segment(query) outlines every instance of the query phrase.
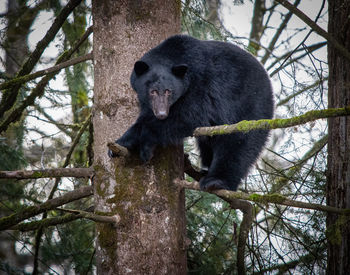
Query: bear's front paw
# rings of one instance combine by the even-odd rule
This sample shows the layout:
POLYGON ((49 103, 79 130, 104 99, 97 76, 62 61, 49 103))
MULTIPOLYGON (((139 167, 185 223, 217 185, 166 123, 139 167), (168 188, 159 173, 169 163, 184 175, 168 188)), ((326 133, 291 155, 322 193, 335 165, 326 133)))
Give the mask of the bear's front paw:
POLYGON ((150 161, 153 156, 154 150, 155 147, 149 146, 143 146, 140 151, 140 159, 145 163, 149 161, 150 161))
POLYGON ((222 180, 214 177, 203 177, 200 181, 200 189, 203 191, 212 191, 222 189, 230 190, 230 189, 226 183, 222 180))

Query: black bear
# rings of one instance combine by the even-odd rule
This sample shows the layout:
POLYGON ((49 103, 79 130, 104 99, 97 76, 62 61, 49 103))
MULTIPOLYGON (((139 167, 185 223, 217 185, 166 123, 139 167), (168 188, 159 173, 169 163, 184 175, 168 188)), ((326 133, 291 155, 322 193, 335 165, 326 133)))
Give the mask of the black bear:
MULTIPOLYGON (((198 127, 237 123, 242 120, 269 119, 273 114, 273 97, 271 85, 268 75, 260 63, 249 53, 230 43, 214 41, 203 41, 184 35, 176 35, 167 39, 144 55, 140 60, 135 63, 131 78, 131 84, 138 97, 140 109, 140 114, 134 125, 120 138, 115 142, 133 151, 138 152, 144 163, 151 159, 155 147, 182 143, 184 137, 191 136, 194 129, 198 127)), ((236 190, 240 182, 246 175, 250 167, 255 162, 265 143, 268 136, 268 131, 258 130, 247 133, 238 133, 209 137, 204 136, 197 138, 203 170, 205 174, 200 181, 201 190, 210 190, 221 189, 236 190)), ((109 156, 113 157, 113 153, 109 152, 109 156)))

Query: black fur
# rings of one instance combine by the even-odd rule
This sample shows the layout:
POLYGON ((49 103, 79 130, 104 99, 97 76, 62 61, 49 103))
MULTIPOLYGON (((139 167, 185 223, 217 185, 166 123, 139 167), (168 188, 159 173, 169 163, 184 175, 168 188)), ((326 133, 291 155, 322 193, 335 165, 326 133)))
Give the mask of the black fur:
MULTIPOLYGON (((201 41, 185 35, 177 35, 169 38, 145 54, 135 65, 131 78, 131 83, 138 96, 140 107, 140 115, 135 123, 116 143, 138 152, 145 163, 152 157, 155 146, 166 146, 170 144, 180 144, 184 137, 191 136, 196 127, 238 123, 242 120, 253 120, 267 118, 271 118, 273 114, 273 99, 270 81, 265 70, 257 60, 250 54, 236 46, 229 43, 213 41, 201 41), (150 90, 165 91, 171 91, 169 116, 165 119, 157 119, 153 113, 149 94, 150 90)), ((200 184, 203 190, 223 189, 236 190, 241 180, 246 176, 249 169, 256 160, 264 145, 268 135, 268 131, 258 130, 246 134, 240 133, 210 137, 201 137, 197 139, 203 167, 208 169, 207 175, 201 179, 200 184)))

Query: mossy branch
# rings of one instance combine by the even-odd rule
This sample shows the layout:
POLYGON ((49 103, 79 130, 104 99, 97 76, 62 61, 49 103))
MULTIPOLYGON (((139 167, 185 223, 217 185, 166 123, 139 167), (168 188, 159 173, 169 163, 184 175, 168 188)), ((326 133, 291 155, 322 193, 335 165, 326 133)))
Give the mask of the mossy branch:
POLYGON ((254 130, 266 130, 282 128, 286 128, 303 124, 320 119, 324 118, 328 118, 340 116, 346 116, 350 115, 350 106, 342 108, 332 108, 321 110, 316 110, 310 111, 302 115, 291 118, 285 119, 266 119, 246 121, 246 120, 230 125, 222 125, 210 127, 204 127, 196 128, 193 133, 194 136, 208 136, 221 135, 239 132, 243 132, 245 133, 254 130))
POLYGON ((10 228, 18 223, 42 213, 56 208, 67 203, 83 198, 93 195, 93 186, 85 186, 80 188, 73 191, 68 192, 61 196, 47 201, 39 205, 31 206, 25 208, 9 216, 3 217, 0 220, 0 230, 5 230, 10 228))
POLYGON ((9 229, 14 230, 18 230, 22 232, 33 231, 34 231, 41 228, 46 228, 50 226, 55 226, 57 225, 66 223, 82 218, 82 215, 76 214, 66 214, 61 216, 57 217, 43 219, 35 221, 21 223, 13 226, 9 229))
POLYGON ((120 217, 116 216, 108 216, 95 214, 91 212, 81 210, 65 209, 59 208, 60 211, 69 212, 69 214, 62 215, 57 217, 47 218, 41 220, 22 223, 16 225, 10 228, 12 230, 18 230, 23 232, 32 231, 36 230, 40 228, 45 228, 51 226, 55 226, 61 224, 67 223, 75 220, 85 218, 96 222, 109 223, 115 224, 119 222, 120 217))
MULTIPOLYGON (((244 193, 225 190, 216 190, 210 192, 229 202, 233 201, 238 199, 263 204, 276 204, 293 207, 320 211, 334 213, 343 215, 350 216, 350 209, 341 209, 334 207, 319 204, 302 202, 289 199, 284 196, 280 194, 268 194, 264 195, 254 194, 248 194, 244 193)), ((200 190, 199 182, 188 182, 185 180, 178 179, 173 182, 178 186, 184 188, 195 190, 200 190)))

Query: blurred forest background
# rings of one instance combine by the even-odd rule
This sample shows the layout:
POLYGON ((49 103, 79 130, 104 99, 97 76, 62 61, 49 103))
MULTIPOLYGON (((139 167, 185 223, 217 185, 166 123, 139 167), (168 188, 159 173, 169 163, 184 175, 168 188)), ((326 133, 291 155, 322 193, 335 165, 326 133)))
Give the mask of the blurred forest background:
MULTIPOLYGON (((90 114, 93 103, 93 67, 91 49, 93 34, 92 33, 91 1, 76 1, 76 7, 68 10, 66 1, 54 0, 9 0, 2 3, 0 17, 0 81, 4 83, 16 76, 22 76, 71 61, 73 65, 5 88, 13 93, 0 92, 0 170, 41 169, 71 167, 90 167, 93 158, 90 114)), ((312 110, 327 109, 328 69, 325 40, 288 10, 276 2, 267 0, 242 1, 226 0, 181 0, 182 32, 201 39, 215 39, 237 44, 251 53, 264 65, 272 80, 275 94, 275 118, 290 118, 312 110)), ((93 211, 93 198, 87 197, 28 219, 27 222, 45 220, 51 223, 22 225, 0 232, 0 271, 6 274, 90 274, 95 272, 94 222, 69 213, 70 209, 93 211)), ((249 232, 245 255, 247 274, 324 274, 327 266, 326 213, 318 211, 271 204, 254 203, 253 226, 249 232)), ((310 203, 325 204, 327 156, 327 124, 325 120, 318 120, 311 123, 281 130, 273 130, 265 151, 240 188, 242 192, 262 194, 279 193, 291 199, 310 203)), ((242 215, 216 196, 202 192, 186 190, 187 236, 191 241, 188 251, 188 274, 231 274, 235 271, 238 236, 242 215)), ((53 178, 31 179, 0 179, 0 217, 8 216, 25 207, 35 205, 90 184, 90 180, 81 178, 53 178)), ((327 29, 327 1, 304 1, 296 0, 292 2, 322 28, 327 29)), ((185 150, 194 165, 199 166, 199 159, 192 137, 185 141, 185 150)))

